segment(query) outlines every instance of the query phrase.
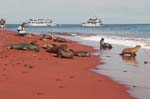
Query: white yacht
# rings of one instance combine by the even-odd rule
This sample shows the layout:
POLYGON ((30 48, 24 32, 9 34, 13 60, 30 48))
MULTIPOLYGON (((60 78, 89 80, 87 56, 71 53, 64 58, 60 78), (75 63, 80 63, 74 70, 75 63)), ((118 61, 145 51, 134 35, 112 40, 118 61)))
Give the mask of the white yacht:
POLYGON ((81 26, 101 26, 102 24, 102 23, 101 19, 95 18, 91 19, 90 19, 86 22, 81 24, 83 25, 81 26))
POLYGON ((56 26, 56 22, 55 24, 52 20, 46 19, 47 20, 43 19, 31 19, 27 22, 25 22, 25 26, 56 26))

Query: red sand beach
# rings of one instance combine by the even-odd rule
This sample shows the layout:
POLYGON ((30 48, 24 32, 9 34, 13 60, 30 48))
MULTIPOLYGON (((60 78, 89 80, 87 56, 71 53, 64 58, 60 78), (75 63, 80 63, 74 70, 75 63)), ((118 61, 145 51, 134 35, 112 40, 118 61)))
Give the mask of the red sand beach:
MULTIPOLYGON (((52 43, 57 43, 50 40, 44 41, 39 40, 39 36, 27 37, 22 37, 16 36, 16 32, 8 31, 0 31, 0 88, 0 99, 134 99, 126 92, 127 88, 122 85, 118 84, 107 77, 95 73, 89 70, 89 69, 93 68, 100 63, 99 58, 95 56, 87 57, 74 57, 73 59, 69 59, 59 58, 55 57, 55 54, 48 53, 43 49, 40 50, 40 52, 28 51, 24 51, 12 49, 13 50, 7 49, 7 46, 11 44, 24 43, 28 43, 34 40, 38 41, 38 43, 41 47, 45 44, 52 43)), ((87 46, 81 45, 75 42, 67 43, 68 46, 76 51, 81 50, 89 51, 91 52, 96 51, 92 48, 87 46)))

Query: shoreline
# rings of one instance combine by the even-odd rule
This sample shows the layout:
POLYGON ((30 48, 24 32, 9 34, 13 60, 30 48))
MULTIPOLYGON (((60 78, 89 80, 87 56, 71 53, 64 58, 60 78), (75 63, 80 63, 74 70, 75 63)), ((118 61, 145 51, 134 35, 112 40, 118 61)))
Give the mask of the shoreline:
MULTIPOLYGON (((108 99, 135 99, 126 92, 128 88, 111 80, 107 77, 101 74, 100 75, 95 72, 88 70, 94 68, 102 62, 99 62, 99 57, 95 56, 87 57, 76 57, 73 59, 61 59, 53 56, 55 54, 48 54, 43 48, 39 53, 32 51, 28 51, 8 50, 7 47, 9 44, 20 43, 28 43, 34 40, 37 40, 40 47, 46 43, 55 43, 52 41, 41 41, 37 35, 31 37, 22 37, 16 36, 16 32, 8 31, 0 31, 0 36, 4 36, 3 41, 0 41, 0 62, 1 66, 0 71, 0 98, 5 99, 47 99, 51 98, 56 99, 108 99)), ((72 43, 67 43, 68 47, 76 50, 83 49, 91 52, 96 51, 92 47, 86 46, 73 41, 72 43)))
POLYGON ((103 74, 107 76, 113 80, 113 81, 117 81, 117 82, 122 84, 128 87, 129 88, 128 92, 133 96, 139 99, 146 99, 150 96, 149 93, 150 92, 149 88, 150 88, 149 84, 150 80, 147 80, 147 76, 149 73, 150 67, 149 69, 149 64, 145 64, 144 61, 149 59, 150 58, 146 55, 149 55, 149 50, 142 49, 142 48, 137 52, 137 56, 135 57, 123 57, 119 55, 118 56, 118 51, 119 53, 121 49, 125 48, 125 46, 115 45, 114 44, 114 48, 110 51, 106 51, 102 52, 105 54, 101 54, 101 57, 106 64, 100 65, 102 66, 97 66, 96 71, 98 73, 103 74), (117 62, 114 61, 117 60, 117 62))

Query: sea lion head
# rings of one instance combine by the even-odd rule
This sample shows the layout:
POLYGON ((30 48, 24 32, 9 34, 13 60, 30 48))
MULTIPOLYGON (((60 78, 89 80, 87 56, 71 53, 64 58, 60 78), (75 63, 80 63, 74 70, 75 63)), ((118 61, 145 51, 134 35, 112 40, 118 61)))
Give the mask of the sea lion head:
POLYGON ((139 45, 136 45, 136 48, 141 48, 143 46, 139 45))
POLYGON ((33 41, 31 42, 29 43, 33 45, 38 45, 37 42, 38 41, 33 41))

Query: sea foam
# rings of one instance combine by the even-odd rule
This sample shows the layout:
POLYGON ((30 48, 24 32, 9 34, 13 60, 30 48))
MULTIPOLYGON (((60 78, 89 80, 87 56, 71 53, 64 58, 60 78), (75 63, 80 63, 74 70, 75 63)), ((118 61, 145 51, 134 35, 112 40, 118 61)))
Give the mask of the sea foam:
POLYGON ((112 44, 121 45, 125 46, 134 47, 136 45, 141 45, 142 47, 142 48, 146 49, 150 49, 150 39, 148 38, 132 38, 126 37, 112 36, 97 35, 93 36, 85 36, 87 37, 83 36, 80 36, 80 39, 85 40, 94 41, 99 42, 102 37, 105 38, 105 42, 112 44))

